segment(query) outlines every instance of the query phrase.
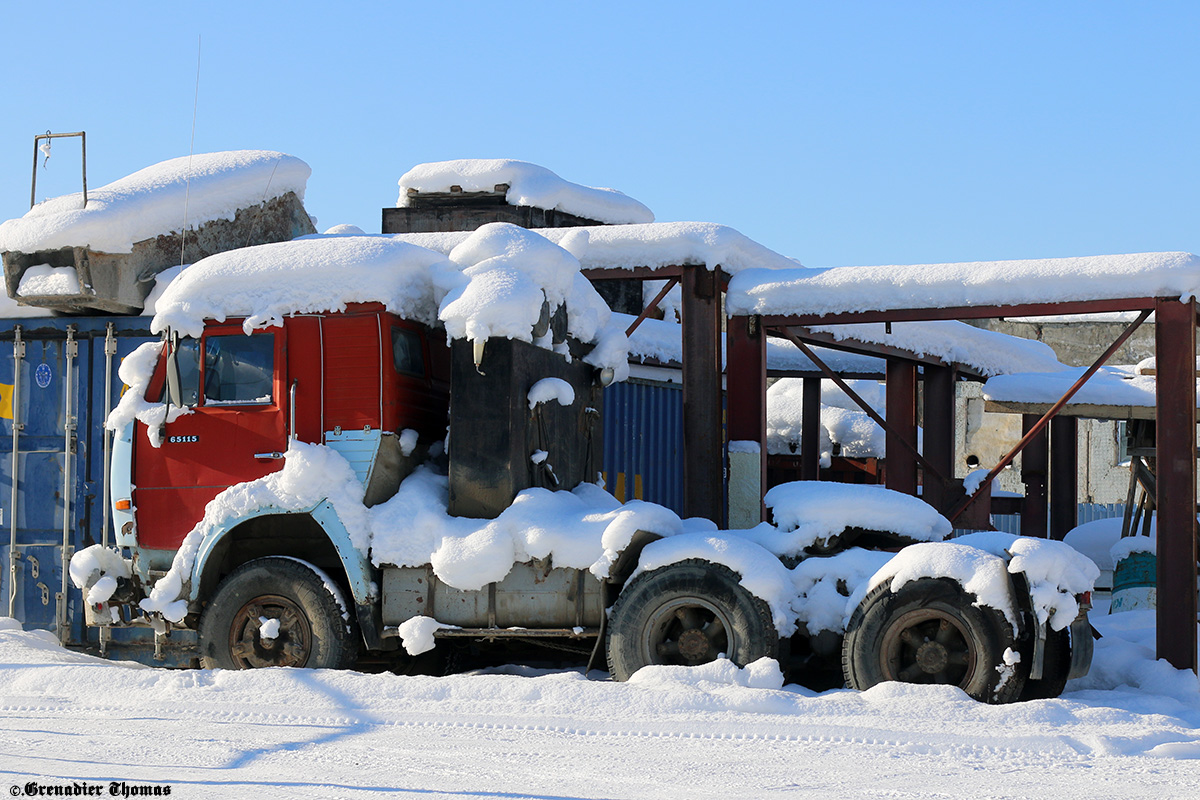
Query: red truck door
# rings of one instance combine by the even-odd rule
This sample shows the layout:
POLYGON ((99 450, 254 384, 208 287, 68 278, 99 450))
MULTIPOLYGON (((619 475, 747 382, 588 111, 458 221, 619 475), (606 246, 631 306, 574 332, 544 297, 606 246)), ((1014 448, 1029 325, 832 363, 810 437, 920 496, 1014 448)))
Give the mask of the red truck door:
POLYGON ((272 326, 246 337, 239 322, 208 326, 201 340, 181 339, 178 357, 184 404, 193 411, 166 425, 161 448, 152 447, 140 422, 137 427, 133 464, 134 492, 139 545, 153 549, 175 549, 202 516, 209 501, 229 486, 264 476, 281 468, 288 437, 288 400, 285 328, 272 326))

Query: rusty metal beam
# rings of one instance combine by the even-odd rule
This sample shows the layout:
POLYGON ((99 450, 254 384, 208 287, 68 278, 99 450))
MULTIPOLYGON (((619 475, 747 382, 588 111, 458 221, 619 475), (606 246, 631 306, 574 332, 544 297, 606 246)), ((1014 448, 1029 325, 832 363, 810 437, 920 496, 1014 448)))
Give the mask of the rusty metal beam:
MULTIPOLYGON (((1022 454, 1021 476, 1025 489, 1021 509, 1021 535, 1039 538, 1047 538, 1048 497, 1047 492, 1049 456, 1049 443, 1047 430, 1043 426, 1029 441, 1022 454)), ((1037 416, 1027 414, 1022 416, 1023 434, 1032 430, 1039 420, 1037 416)))
POLYGON ((820 419, 821 401, 821 378, 804 378, 802 386, 802 426, 800 447, 801 469, 801 480, 818 480, 820 467, 820 439, 821 423, 820 419))
POLYGON ((721 359, 720 340, 722 311, 720 299, 720 278, 704 266, 688 267, 682 275, 683 424, 684 446, 683 468, 685 517, 705 517, 724 528, 724 447, 722 423, 721 359))
POLYGON ((1149 316, 1153 309, 1144 309, 1136 320, 1127 327, 1109 347, 1038 421, 1013 448, 988 474, 974 493, 966 498, 949 516, 949 521, 954 522, 963 512, 995 478, 1029 443, 1045 427, 1082 387, 1126 341, 1149 316))
MULTIPOLYGON (((881 416, 867 403, 835 372, 817 356, 809 346, 799 339, 792 336, 785 330, 785 337, 791 341, 821 370, 825 377, 831 380, 874 421, 887 433, 890 428, 888 421, 881 416)), ((897 437, 898 442, 911 453, 920 465, 930 473, 944 479, 945 477, 936 467, 928 462, 916 449, 915 444, 902 437, 897 437)))
POLYGON ((1196 420, 1196 303, 1161 300, 1156 307, 1157 515, 1157 600, 1156 653, 1178 669, 1197 670, 1196 420))
POLYGON ((885 485, 889 489, 915 496, 917 492, 917 464, 920 456, 917 450, 917 430, 916 407, 917 368, 915 364, 897 359, 888 359, 887 364, 886 389, 886 467, 885 485))
MULTIPOLYGON (((924 373, 923 418, 923 454, 947 479, 954 474, 955 383, 956 377, 953 368, 927 366, 922 369, 924 373)), ((947 512, 948 496, 947 480, 926 473, 923 477, 922 498, 941 513, 947 512)))
POLYGON ((790 328, 768 328, 768 334, 776 338, 788 339, 782 331, 786 330, 801 340, 830 349, 885 358, 898 358, 908 360, 925 366, 954 368, 958 373, 971 378, 983 379, 984 375, 968 365, 947 362, 935 356, 917 354, 907 350, 888 345, 852 339, 837 340, 832 332, 814 332, 809 327, 795 326, 790 328))
POLYGON ((1060 415, 1051 420, 1049 433, 1050 443, 1050 538, 1061 541, 1069 531, 1078 524, 1078 453, 1077 418, 1060 415))
POLYGON ((691 271, 693 267, 669 266, 662 266, 658 267, 608 268, 590 268, 582 270, 582 274, 590 280, 649 279, 661 279, 671 277, 680 277, 687 271, 691 271))
POLYGON ((626 337, 631 336, 645 319, 652 313, 675 285, 679 282, 679 278, 675 277, 670 277, 666 282, 663 288, 643 310, 630 326, 626 329, 626 337))
POLYGON ((973 306, 940 308, 905 308, 892 310, 817 314, 763 315, 763 324, 770 328, 876 322, 983 319, 1009 317, 1039 316, 1153 310, 1156 298, 1145 297, 1035 304, 973 306))

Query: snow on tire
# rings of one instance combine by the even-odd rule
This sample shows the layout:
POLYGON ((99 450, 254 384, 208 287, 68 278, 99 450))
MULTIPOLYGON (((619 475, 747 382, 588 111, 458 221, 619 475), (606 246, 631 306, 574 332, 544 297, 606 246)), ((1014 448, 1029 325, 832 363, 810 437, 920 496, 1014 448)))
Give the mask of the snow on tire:
POLYGON ((293 558, 269 557, 254 560, 240 566, 222 581, 202 614, 199 624, 199 642, 202 667, 208 668, 240 669, 273 666, 320 668, 346 668, 354 663, 358 650, 358 633, 352 619, 344 619, 344 611, 319 570, 306 562, 293 558))
POLYGON ((977 700, 994 704, 1015 701, 1021 693, 1029 666, 1013 659, 1018 650, 1011 627, 1001 613, 989 607, 973 605, 975 598, 953 580, 928 578, 908 582, 893 593, 887 581, 871 591, 857 607, 848 626, 843 645, 843 671, 849 687, 862 690, 886 681, 955 685, 977 700))
POLYGON ((610 672, 616 680, 626 680, 641 667, 649 665, 695 665, 706 663, 724 655, 742 667, 764 656, 774 658, 778 656, 779 640, 768 604, 742 587, 736 573, 724 566, 700 559, 689 559, 641 574, 625 586, 613 607, 608 625, 607 650, 610 672))

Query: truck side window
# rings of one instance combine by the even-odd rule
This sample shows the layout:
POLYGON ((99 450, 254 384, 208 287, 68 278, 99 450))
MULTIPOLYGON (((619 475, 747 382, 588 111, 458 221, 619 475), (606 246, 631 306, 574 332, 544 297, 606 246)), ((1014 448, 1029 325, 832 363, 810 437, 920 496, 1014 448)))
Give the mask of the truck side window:
POLYGON ((395 369, 400 373, 424 377, 425 373, 421 338, 416 332, 398 327, 392 327, 393 352, 395 369))
POLYGON ((205 339, 204 396, 206 405, 245 404, 268 404, 272 402, 274 341, 274 334, 236 335, 209 336, 205 339))
POLYGON ((199 395, 199 340, 187 338, 179 340, 177 354, 177 360, 180 376, 182 402, 184 406, 194 406, 198 403, 199 395))

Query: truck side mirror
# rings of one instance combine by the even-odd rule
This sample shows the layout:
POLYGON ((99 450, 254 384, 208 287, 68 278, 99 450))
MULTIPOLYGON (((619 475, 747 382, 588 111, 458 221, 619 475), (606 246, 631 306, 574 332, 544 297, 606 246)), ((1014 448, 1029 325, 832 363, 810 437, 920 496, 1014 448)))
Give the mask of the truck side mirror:
POLYGON ((181 381, 178 359, 179 336, 177 332, 171 332, 168 341, 168 349, 166 367, 166 378, 167 400, 168 404, 178 407, 183 407, 181 381))

